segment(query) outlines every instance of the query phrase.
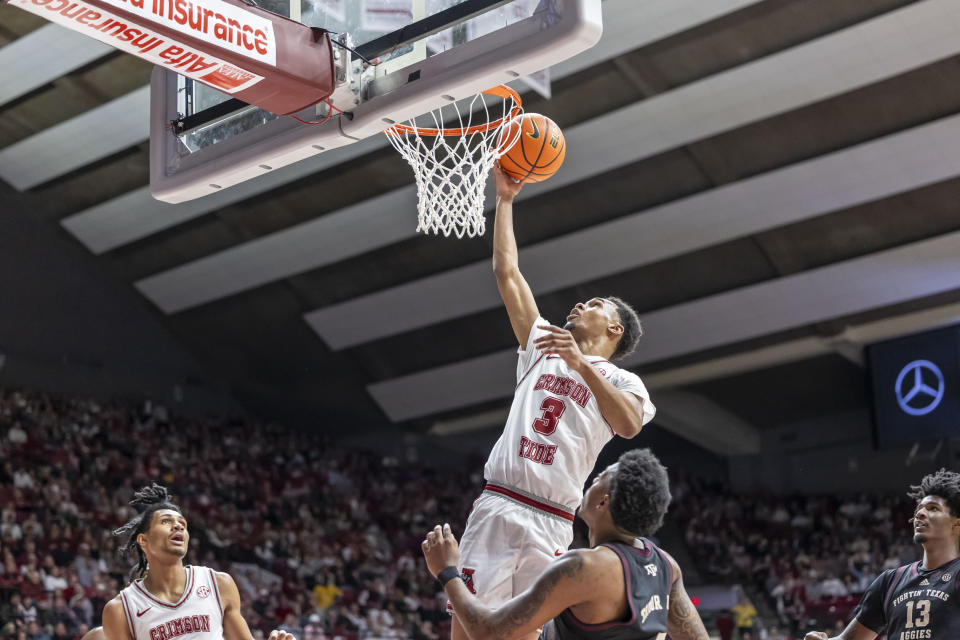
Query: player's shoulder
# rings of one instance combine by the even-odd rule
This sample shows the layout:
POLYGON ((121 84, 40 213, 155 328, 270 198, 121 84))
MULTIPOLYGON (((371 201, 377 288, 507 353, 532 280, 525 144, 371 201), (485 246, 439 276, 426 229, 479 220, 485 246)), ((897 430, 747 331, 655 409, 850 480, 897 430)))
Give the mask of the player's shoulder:
POLYGON ((546 325, 551 325, 552 323, 541 315, 537 315, 537 317, 533 319, 532 323, 529 329, 528 344, 536 337, 547 332, 542 327, 546 325))
POLYGON ((663 559, 666 564, 671 567, 673 572, 672 575, 674 579, 679 579, 682 575, 682 571, 680 565, 672 555, 661 547, 654 545, 654 547, 663 559))
POLYGON ((667 575, 669 583, 672 585, 682 580, 682 571, 680 565, 672 555, 653 541, 646 538, 640 538, 643 544, 654 552, 654 555, 660 558, 664 568, 668 571, 667 575))
POLYGON ((893 586, 893 582, 897 580, 910 571, 911 567, 917 563, 911 562, 898 567, 885 569, 873 581, 872 586, 885 589, 888 587, 893 586))
POLYGON ((604 375, 609 378, 615 377, 621 379, 635 381, 642 384, 641 380, 639 375, 628 369, 621 367, 618 363, 608 360, 596 360, 591 364, 596 368, 604 375))
POLYGON ((619 559, 613 551, 603 545, 587 549, 575 549, 565 552, 552 564, 562 568, 564 573, 570 573, 574 572, 582 574, 594 572, 601 573, 609 570, 612 566, 620 564, 619 559))
POLYGON ((571 564, 576 564, 584 575, 594 573, 602 575, 609 575, 609 572, 621 569, 622 563, 620 555, 609 545, 599 545, 592 548, 570 550, 561 556, 561 560, 567 559, 571 560, 571 564))
POLYGON ((107 618, 112 617, 125 617, 125 612, 124 603, 121 595, 123 590, 105 603, 102 613, 103 617, 107 618))
POLYGON ((219 571, 208 567, 196 567, 196 569, 211 573, 216 583, 218 589, 221 593, 225 591, 230 592, 237 589, 235 581, 229 573, 223 571, 219 571))
POLYGON ((589 358, 591 366, 592 365, 606 374, 613 372, 621 371, 621 369, 615 362, 598 356, 592 356, 589 358))
POLYGON ((232 576, 226 572, 217 570, 213 568, 204 566, 195 566, 194 570, 198 572, 206 572, 211 574, 219 581, 228 580, 232 582, 233 580, 232 576))
POLYGON ((883 571, 879 577, 884 578, 891 578, 897 575, 902 575, 920 566, 920 562, 914 561, 899 566, 895 568, 890 568, 883 571))
POLYGON ((229 575, 224 572, 219 571, 211 567, 203 565, 189 565, 189 568, 196 574, 208 573, 212 573, 215 575, 229 575))

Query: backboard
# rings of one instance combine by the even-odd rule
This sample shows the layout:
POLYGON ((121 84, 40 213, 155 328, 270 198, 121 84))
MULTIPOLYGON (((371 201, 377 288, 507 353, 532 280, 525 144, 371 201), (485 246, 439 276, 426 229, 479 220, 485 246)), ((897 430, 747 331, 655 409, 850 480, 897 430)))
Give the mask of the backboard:
POLYGON ((312 126, 244 104, 209 87, 160 68, 153 70, 151 86, 151 191, 156 199, 174 203, 196 199, 302 159, 370 137, 395 124, 449 103, 467 99, 484 90, 531 74, 571 57, 595 44, 601 36, 601 0, 257 0, 258 6, 306 24, 333 32, 337 90, 331 97, 334 113, 324 102, 296 115, 303 121, 324 123, 312 126))

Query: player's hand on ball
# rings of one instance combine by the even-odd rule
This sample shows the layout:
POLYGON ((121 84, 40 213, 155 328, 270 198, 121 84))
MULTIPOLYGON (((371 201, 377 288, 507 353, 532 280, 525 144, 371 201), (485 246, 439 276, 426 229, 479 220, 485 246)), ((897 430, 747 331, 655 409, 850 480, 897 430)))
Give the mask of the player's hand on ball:
POLYGON ((439 524, 427 534, 426 538, 422 543, 422 550, 430 573, 436 577, 440 571, 449 566, 459 566, 459 552, 458 543, 452 532, 449 524, 444 524, 442 528, 439 524))
POLYGON ((504 172, 497 162, 493 168, 493 172, 497 189, 498 197, 508 201, 512 201, 523 187, 523 183, 516 181, 504 172))
POLYGON ((551 325, 538 325, 547 333, 535 339, 534 344, 537 349, 546 354, 559 355, 569 367, 575 370, 584 362, 583 355, 575 339, 570 331, 551 325))
POLYGON ((270 634, 268 640, 296 640, 294 635, 279 629, 274 629, 270 634))

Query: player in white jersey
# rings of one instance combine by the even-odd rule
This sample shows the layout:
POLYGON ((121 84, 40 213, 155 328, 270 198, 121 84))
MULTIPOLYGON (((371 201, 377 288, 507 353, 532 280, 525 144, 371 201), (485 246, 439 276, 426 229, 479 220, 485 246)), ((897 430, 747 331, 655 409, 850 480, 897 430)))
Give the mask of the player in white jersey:
MULTIPOLYGON (((253 636, 241 614, 241 602, 237 586, 229 574, 198 566, 184 566, 182 560, 188 551, 189 537, 187 522, 179 508, 171 502, 165 487, 154 484, 137 492, 130 504, 144 510, 113 534, 128 537, 121 550, 126 553, 135 552, 138 559, 137 567, 132 572, 135 579, 103 608, 103 631, 107 640, 253 640, 253 636)), ((294 635, 275 629, 270 635, 270 640, 295 640, 294 635)))
MULTIPOLYGON (((520 271, 512 217, 512 202, 522 186, 494 167, 498 196, 494 233, 493 265, 498 288, 520 347, 517 370, 517 387, 506 424, 485 465, 486 488, 475 503, 461 541, 459 569, 466 584, 488 606, 499 606, 530 587, 554 558, 563 554, 572 540, 574 514, 582 500, 584 486, 601 449, 615 434, 632 439, 654 415, 655 409, 640 377, 609 362, 632 353, 642 332, 637 313, 618 297, 594 298, 574 306, 561 329, 542 318, 530 288, 520 271)), ((454 615, 452 640, 466 640, 467 636, 454 615)))

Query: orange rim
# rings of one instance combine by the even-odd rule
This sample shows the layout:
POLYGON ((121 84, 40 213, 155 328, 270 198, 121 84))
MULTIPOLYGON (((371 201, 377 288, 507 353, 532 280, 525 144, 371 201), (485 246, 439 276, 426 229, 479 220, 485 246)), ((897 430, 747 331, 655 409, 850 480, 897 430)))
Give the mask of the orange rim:
POLYGON ((479 132, 488 131, 499 126, 506 120, 516 117, 522 111, 522 101, 518 93, 505 85, 500 85, 480 93, 500 97, 504 99, 512 99, 514 107, 509 115, 491 122, 477 125, 467 128, 457 128, 445 129, 412 127, 408 125, 396 124, 383 132, 389 135, 395 135, 416 133, 422 136, 434 137, 439 136, 464 136, 479 132))

